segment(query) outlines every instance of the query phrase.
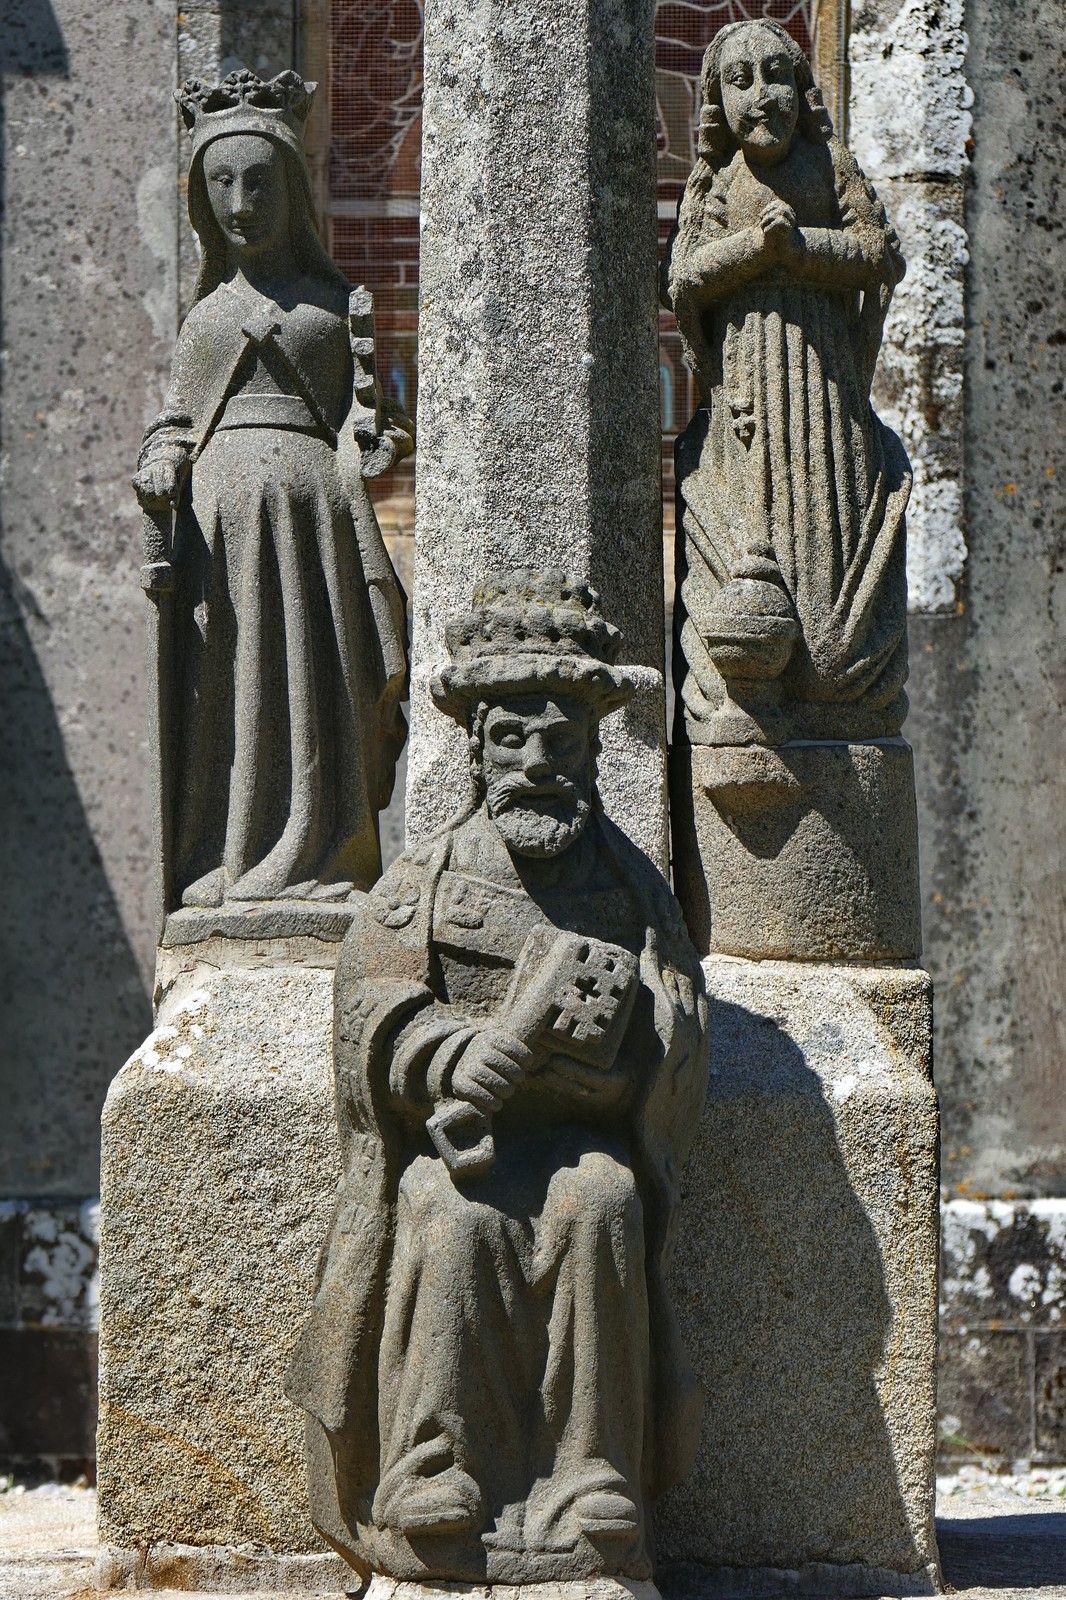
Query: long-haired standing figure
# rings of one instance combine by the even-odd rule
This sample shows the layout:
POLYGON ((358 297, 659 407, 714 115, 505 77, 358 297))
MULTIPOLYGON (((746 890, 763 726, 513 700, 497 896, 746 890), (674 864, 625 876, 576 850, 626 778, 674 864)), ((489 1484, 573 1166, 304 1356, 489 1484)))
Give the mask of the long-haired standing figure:
POLYGON ((678 446, 682 740, 694 745, 893 736, 906 710, 905 512, 911 476, 901 443, 870 408, 870 389, 887 307, 905 266, 883 207, 846 147, 835 137, 808 62, 796 43, 775 22, 762 20, 729 25, 717 34, 704 58, 699 157, 683 197, 666 273, 666 285, 703 403, 678 446))

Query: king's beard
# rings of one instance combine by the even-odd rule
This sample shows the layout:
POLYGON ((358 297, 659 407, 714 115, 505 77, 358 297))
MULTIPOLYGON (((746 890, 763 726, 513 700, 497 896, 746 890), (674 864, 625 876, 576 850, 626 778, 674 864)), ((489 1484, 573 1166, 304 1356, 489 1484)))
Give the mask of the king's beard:
POLYGON ((489 782, 486 791, 487 810, 509 851, 527 858, 545 860, 558 856, 575 843, 584 829, 591 811, 590 799, 575 785, 561 778, 546 786, 532 786, 524 781, 501 777, 489 782))

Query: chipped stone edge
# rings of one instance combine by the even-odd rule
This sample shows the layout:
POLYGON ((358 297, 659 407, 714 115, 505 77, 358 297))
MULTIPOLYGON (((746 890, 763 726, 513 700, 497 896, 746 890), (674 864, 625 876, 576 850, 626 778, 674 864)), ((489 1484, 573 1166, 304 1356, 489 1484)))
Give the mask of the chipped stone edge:
POLYGON ((819 1600, 864 1596, 895 1597, 926 1596, 944 1593, 939 1569, 933 1562, 910 1573, 864 1565, 814 1562, 795 1569, 768 1567, 737 1568, 729 1567, 705 1567, 687 1564, 663 1568, 658 1575, 665 1600, 744 1600, 771 1600, 778 1596, 807 1596, 819 1600))
POLYGON ((200 1546, 160 1543, 143 1549, 108 1545, 101 1548, 96 1560, 94 1581, 99 1591, 144 1591, 181 1589, 192 1592, 243 1595, 256 1589, 320 1595, 326 1587, 336 1585, 339 1595, 361 1588, 357 1575, 340 1556, 326 1553, 298 1555, 278 1553, 255 1546, 200 1546))

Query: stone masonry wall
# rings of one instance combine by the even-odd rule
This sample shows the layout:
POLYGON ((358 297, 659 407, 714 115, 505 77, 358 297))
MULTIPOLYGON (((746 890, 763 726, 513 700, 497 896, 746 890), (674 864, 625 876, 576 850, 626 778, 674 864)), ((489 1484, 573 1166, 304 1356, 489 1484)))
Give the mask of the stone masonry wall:
POLYGON ((98 1204, 94 1201, 49 1205, 0 1201, 0 1471, 41 1472, 67 1479, 91 1472, 95 1451, 98 1204))
POLYGON ((109 1077, 149 1024, 151 949, 150 820, 145 774, 143 597, 138 588, 139 517, 128 482, 140 434, 162 388, 175 322, 175 119, 169 102, 174 73, 174 9, 160 0, 87 8, 69 0, 38 0, 7 8, 0 34, 2 145, 2 251, 0 449, 0 684, 4 715, 0 722, 0 865, 5 901, 0 943, 3 1043, 0 1055, 0 1196, 86 1196, 97 1189, 97 1120, 109 1077))
POLYGON ((918 776, 925 959, 935 978, 935 1067, 943 1114, 943 1180, 950 1197, 1019 1199, 1066 1195, 1066 1101, 1061 1090, 1066 1037, 1062 968, 1066 904, 1066 575, 1061 441, 1066 428, 1061 357, 1066 332, 1061 107, 1065 38, 1058 9, 1046 0, 969 0, 965 74, 973 92, 972 146, 966 181, 964 492, 966 559, 953 609, 911 617, 910 737, 918 776))

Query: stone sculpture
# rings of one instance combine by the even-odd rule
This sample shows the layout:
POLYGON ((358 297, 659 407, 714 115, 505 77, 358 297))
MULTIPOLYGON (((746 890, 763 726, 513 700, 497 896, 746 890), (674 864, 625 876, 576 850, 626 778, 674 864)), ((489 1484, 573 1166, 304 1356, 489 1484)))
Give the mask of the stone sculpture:
POLYGON ((290 1370, 288 1393, 307 1411, 311 1510, 318 1529, 364 1576, 504 1583, 650 1577, 646 1516, 651 1499, 684 1474, 696 1444, 700 1408, 663 1283, 679 1176, 706 1086, 705 1005, 700 967, 660 872, 603 814, 595 788, 599 721, 632 693, 627 675, 613 665, 620 641, 587 585, 555 573, 518 572, 475 589, 473 610, 447 628, 450 657, 432 684, 435 699, 467 732, 474 794, 465 810, 433 838, 401 856, 366 899, 344 943, 336 975, 335 1066, 344 1180, 322 1259, 316 1302, 290 1370))
POLYGON ((190 79, 177 96, 192 139, 188 209, 203 252, 194 303, 180 330, 165 408, 146 433, 134 484, 146 513, 144 584, 156 604, 163 909, 286 901, 338 902, 373 883, 381 870, 376 816, 388 800, 405 727, 399 704, 407 676, 404 601, 364 483, 414 447, 406 418, 385 406, 374 375, 372 298, 349 286, 318 242, 300 137, 315 87, 288 70, 268 82, 241 70, 213 87, 190 79))
MULTIPOLYGON (((708 793, 734 834, 755 822, 745 848, 751 859, 775 858, 793 830, 782 821, 782 803, 795 823, 801 799, 847 790, 852 758, 841 752, 898 737, 906 709, 905 509, 912 480, 903 446, 871 410, 870 389, 888 303, 905 269, 897 239, 874 191, 832 129, 806 57, 778 24, 762 20, 732 24, 719 32, 705 54, 698 158, 681 203, 664 278, 703 403, 678 445, 678 720, 673 778, 686 909, 698 941, 706 947, 708 915, 691 880, 716 873, 712 857, 730 842, 705 811, 708 793), (823 754, 799 755, 814 742, 823 754), (692 862, 695 833, 702 862, 692 862)), ((878 950, 848 951, 849 933, 837 930, 818 947, 822 906, 812 902, 809 928, 780 933, 775 947, 762 950, 751 930, 718 947, 738 954, 915 955, 913 922, 883 931, 878 950)), ((866 829, 870 809, 914 811, 908 753, 860 763, 861 823, 866 829)), ((785 900, 795 892, 786 860, 775 867, 785 900)), ((733 882, 732 899, 744 901, 744 884, 733 882)))

